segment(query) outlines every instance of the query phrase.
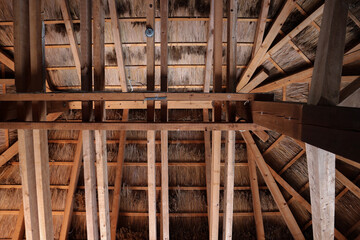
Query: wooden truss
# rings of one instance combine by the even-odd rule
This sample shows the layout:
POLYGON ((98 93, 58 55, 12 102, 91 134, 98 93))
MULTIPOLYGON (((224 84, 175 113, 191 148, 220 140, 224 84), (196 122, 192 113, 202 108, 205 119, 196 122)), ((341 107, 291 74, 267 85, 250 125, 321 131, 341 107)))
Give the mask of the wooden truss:
MULTIPOLYGON (((237 0, 228 0, 227 39, 227 79, 224 93, 222 79, 222 64, 223 2, 212 0, 209 20, 209 31, 204 83, 201 93, 168 93, 168 0, 160 0, 161 42, 161 79, 160 92, 155 92, 155 38, 147 37, 147 81, 146 92, 129 92, 124 64, 119 21, 115 0, 108 0, 111 19, 105 20, 104 0, 84 0, 81 6, 81 53, 75 36, 67 0, 60 0, 62 13, 81 86, 81 92, 67 93, 45 93, 45 77, 43 71, 42 25, 40 0, 14 0, 15 60, 11 59, 0 51, 0 61, 15 72, 15 79, 1 79, 1 84, 16 84, 17 94, 0 94, 0 101, 8 106, 0 109, 7 117, 1 117, 0 129, 18 129, 18 142, 9 147, 0 157, 0 167, 18 153, 20 158, 22 186, 11 186, 23 190, 23 205, 19 212, 0 210, 0 214, 19 214, 13 239, 22 239, 25 231, 27 239, 54 239, 52 215, 63 215, 60 239, 67 239, 73 213, 86 215, 87 233, 88 239, 115 239, 119 216, 147 216, 149 220, 149 239, 170 239, 169 218, 185 216, 208 216, 210 239, 217 239, 219 234, 219 216, 223 216, 223 239, 232 239, 233 216, 255 216, 257 239, 265 239, 263 216, 282 216, 294 239, 304 239, 303 231, 312 224, 315 239, 332 238, 345 239, 344 235, 334 228, 334 205, 348 190, 360 197, 360 189, 335 168, 335 158, 359 168, 360 154, 357 141, 360 137, 360 111, 357 106, 343 107, 336 106, 339 102, 349 98, 360 87, 358 77, 341 77, 342 66, 359 60, 359 46, 344 54, 345 35, 348 6, 343 0, 328 1, 308 16, 294 0, 287 0, 266 36, 264 35, 270 0, 263 0, 257 26, 252 58, 237 83, 236 46, 237 0), (143 164, 148 167, 148 186, 142 188, 148 192, 148 213, 119 213, 123 168, 127 163, 123 162, 128 130, 147 131, 147 140, 140 144, 147 144, 148 162, 143 164), (188 188, 182 186, 182 190, 207 190, 208 213, 169 213, 168 190, 175 188, 168 183, 168 167, 182 164, 187 166, 199 164, 206 167, 206 187, 188 188), (47 130, 61 130, 65 129, 80 130, 73 163, 57 163, 72 166, 69 186, 50 186, 49 168, 48 149, 47 130), (204 131, 205 163, 168 163, 168 131, 204 131), (310 65, 308 69, 259 87, 269 74, 259 67, 266 59, 278 66, 271 57, 276 51, 289 42, 310 65), (111 21, 111 28, 115 47, 121 92, 106 92, 105 80, 104 39, 104 21, 111 21), (292 137, 302 145, 302 150, 277 173, 265 161, 264 156, 286 136, 292 137), (310 24, 321 30, 314 20, 324 14, 315 66, 290 40, 310 24), (273 95, 265 93, 292 83, 308 81, 312 77, 311 88, 308 105, 273 101, 273 95), (251 181, 248 187, 234 186, 235 151, 235 131, 240 131, 247 146, 248 163, 242 164, 249 168, 251 181), (280 176, 306 153, 308 158, 310 182, 297 192, 280 176), (168 122, 168 109, 184 109, 203 109, 203 122, 168 122), (234 190, 246 190, 252 191, 254 212, 242 213, 233 212, 234 190), (107 163, 106 130, 120 130, 119 149, 116 163, 107 163), (306 19, 278 42, 273 44, 288 16, 296 7, 306 19), (73 108, 82 109, 82 122, 55 121, 61 114, 60 110, 48 114, 46 105, 61 106, 62 111, 73 108), (50 189, 55 187, 68 189, 64 212, 52 212, 50 189), (300 227, 288 206, 296 200, 314 217, 305 227, 300 227), (259 189, 269 189, 280 212, 261 212, 259 189), (269 137, 264 130, 275 130, 283 135, 262 154, 256 145, 250 131, 265 142, 269 137), (74 193, 77 187, 85 189, 86 212, 73 212, 74 193), (222 132, 226 133, 225 187, 220 187, 220 179, 222 132), (129 109, 147 109, 147 122, 129 122, 129 109), (105 121, 105 109, 123 109, 122 122, 105 121), (111 164, 116 167, 115 186, 109 186, 107 168, 111 164), (335 176, 346 188, 337 197, 334 193, 335 176), (303 198, 300 193, 310 186, 312 205, 303 198), (219 201, 220 189, 224 189, 224 213, 219 213, 219 201), (156 163, 155 144, 161 144, 161 164, 156 163), (77 186, 81 164, 84 166, 84 186, 77 186), (156 190, 161 190, 161 201, 160 214, 156 210, 156 190), (156 186, 156 168, 161 165, 161 186, 156 186), (258 186, 256 167, 259 170, 267 186, 258 186), (286 201, 277 184, 283 187, 293 198, 286 201), (353 82, 341 92, 339 85, 345 79, 353 82), (113 206, 109 206, 109 188, 114 190, 113 206), (155 119, 155 111, 160 108, 161 119, 155 119), (160 216, 160 234, 157 233, 157 220, 160 216), (155 138, 158 130, 161 134, 160 141, 155 138), (213 80, 213 92, 210 91, 211 76, 213 80), (16 106, 20 106, 19 111, 10 111, 16 106), (94 79, 92 79, 92 66, 94 66, 94 79)), ((155 0, 147 0, 145 4, 147 13, 146 24, 149 31, 155 31, 155 0)), ((358 24, 357 20, 350 12, 350 17, 358 24)), ((286 73, 279 67, 280 72, 286 73)))

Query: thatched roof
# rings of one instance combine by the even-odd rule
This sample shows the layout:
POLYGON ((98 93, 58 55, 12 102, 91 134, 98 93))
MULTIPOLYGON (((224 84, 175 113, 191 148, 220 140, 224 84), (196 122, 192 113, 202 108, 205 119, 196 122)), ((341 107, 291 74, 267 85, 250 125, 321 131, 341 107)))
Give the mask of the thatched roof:
MULTIPOLYGON (((203 132, 169 132, 169 198, 171 239, 208 239, 206 184, 203 136, 203 132)), ((201 91, 204 77, 206 50, 208 30, 209 0, 170 0, 169 13, 169 73, 168 77, 170 91, 201 91)), ((147 169, 145 164, 147 160, 146 149, 146 132, 128 131, 122 183, 119 224, 117 232, 119 239, 148 239, 147 196, 147 169)), ((61 91, 78 90, 80 83, 77 74, 59 4, 56 0, 45 0, 46 50, 45 54, 49 77, 55 90, 61 91)), ((123 44, 126 73, 134 91, 143 91, 146 84, 146 38, 144 34, 146 13, 143 0, 117 0, 117 9, 120 16, 120 27, 123 44)), ((53 211, 57 212, 54 216, 54 226, 55 238, 59 237, 66 196, 78 135, 78 131, 49 131, 50 177, 53 211)), ((298 50, 288 43, 261 65, 271 74, 265 84, 287 74, 297 72, 310 66, 314 62, 319 32, 314 24, 307 27, 291 40, 298 50)), ((256 234, 247 161, 246 146, 240 133, 236 133, 236 153, 233 239, 255 239, 256 234)), ((0 169, 0 239, 11 238, 22 201, 21 182, 17 155, 0 169)), ((259 15, 261 0, 239 0, 237 39, 237 66, 239 76, 251 58, 257 19, 259 15)), ((360 234, 360 200, 344 187, 340 182, 336 182, 336 194, 344 194, 336 201, 336 228, 349 239, 353 239, 360 234)), ((278 172, 303 150, 303 146, 291 138, 282 136, 275 132, 268 132, 270 138, 266 143, 255 137, 257 144, 269 166, 278 172)), ((292 237, 260 173, 258 173, 266 239, 291 239, 292 237)), ((282 173, 282 177, 310 203, 306 158, 304 153, 298 160, 282 173)), ((82 169, 75 197, 75 204, 70 235, 71 239, 86 239, 84 185, 82 169)), ((0 0, 0 47, 13 55, 12 0, 0 0)), ((109 89, 120 89, 114 45, 109 20, 105 23, 106 63, 106 84, 109 89)), ((288 193, 280 187, 298 224, 308 239, 312 239, 311 214, 288 193)), ((276 99, 281 100, 307 102, 309 83, 295 83, 274 91, 276 99)), ((119 132, 107 131, 108 147, 110 202, 111 206, 115 176, 115 165, 118 149, 119 132)), ((202 120, 202 111, 190 110, 171 110, 168 117, 179 121, 202 120)), ((351 49, 360 40, 360 28, 349 17, 346 38, 346 49, 351 49)), ((287 34, 307 17, 295 9, 283 26, 282 33, 287 34)), ((351 180, 358 179, 359 170, 344 163, 338 161, 336 168, 351 180)), ((297 0, 298 5, 309 15, 324 2, 319 0, 297 0)), ((284 0, 273 0, 270 7, 267 31, 283 5, 284 0)), ((71 17, 75 20, 79 19, 80 0, 70 0, 71 17)), ((129 119, 134 120, 146 120, 145 110, 131 110, 129 119)), ((68 110, 59 119, 80 119, 82 114, 77 110, 68 110)), ((7 132, 0 130, 0 153, 7 149, 7 132)), ((107 110, 107 120, 121 119, 122 110, 107 110)), ((360 0, 351 2, 351 12, 360 19, 360 0)), ((17 140, 16 130, 9 130, 9 146, 17 140)), ((160 42, 160 22, 156 21, 156 42, 160 42)), ((80 42, 80 24, 75 21, 75 35, 80 42)), ((160 47, 156 45, 156 65, 160 65, 160 47)), ((156 86, 160 83, 159 68, 156 68, 156 86)), ((160 187, 160 167, 156 173, 156 182, 160 187)), ((5 69, 7 79, 14 76, 9 69, 5 69)), ((223 42, 226 42, 226 22, 224 22, 223 42)), ((160 145, 156 149, 157 162, 160 158, 160 145)), ((223 191, 221 191, 220 212, 223 206, 223 191)), ((224 46, 223 63, 226 63, 226 47, 224 46)), ((13 86, 7 86, 7 92, 15 91, 13 86)), ((314 22, 321 26, 321 16, 314 22)), ((224 143, 222 154, 223 162, 225 157, 224 143)), ((220 182, 223 187, 223 168, 220 182)), ((109 19, 108 5, 105 17, 109 19)), ((223 72, 225 82, 226 71, 223 72)))

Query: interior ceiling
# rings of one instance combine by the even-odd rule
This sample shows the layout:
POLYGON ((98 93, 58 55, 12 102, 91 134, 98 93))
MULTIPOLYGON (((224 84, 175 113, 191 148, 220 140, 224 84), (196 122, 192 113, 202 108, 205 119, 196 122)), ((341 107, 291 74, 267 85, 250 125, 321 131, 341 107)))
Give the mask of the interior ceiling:
MULTIPOLYGON (((208 234, 206 212, 206 186, 203 132, 170 132, 169 137, 169 145, 170 226, 172 239, 192 239, 195 233, 199 239, 206 239, 208 234)), ((203 91, 210 5, 208 0, 170 0, 169 11, 169 91, 203 91)), ((128 131, 125 155, 118 235, 121 239, 140 239, 147 238, 147 205, 146 188, 147 184, 146 151, 146 133, 128 131)), ((45 5, 45 58, 50 89, 54 91, 78 90, 80 85, 59 3, 55 0, 46 0, 45 5)), ((144 91, 146 87, 146 13, 143 0, 117 0, 117 10, 120 17, 120 26, 127 80, 132 87, 132 91, 144 91)), ((256 137, 256 143, 262 152, 266 162, 310 203, 306 162, 303 144, 269 130, 270 137, 265 143, 256 137)), ((265 84, 310 67, 314 63, 321 19, 321 15, 298 34, 292 38, 260 66, 270 74, 265 84)), ((49 143, 52 201, 52 207, 55 212, 54 223, 55 238, 59 236, 71 169, 78 136, 78 131, 49 131, 49 143)), ((235 179, 234 220, 234 239, 252 238, 256 236, 252 213, 253 209, 246 155, 246 148, 240 134, 237 132, 235 179)), ((21 182, 19 174, 18 156, 0 168, 0 239, 11 238, 21 204, 21 182)), ((239 78, 251 59, 256 26, 261 4, 261 0, 239 0, 237 32, 237 66, 239 78)), ((336 228, 349 239, 355 239, 360 233, 360 200, 337 180, 336 185, 336 228)), ((264 213, 265 233, 268 239, 290 239, 291 235, 287 228, 271 195, 258 172, 262 209, 264 213)), ((110 23, 108 6, 106 6, 105 40, 106 78, 106 90, 121 90, 117 68, 117 63, 110 23)), ((11 56, 13 52, 12 0, 0 0, 0 47, 11 56)), ((287 19, 275 41, 275 43, 288 33, 319 7, 324 1, 310 0, 297 0, 297 6, 287 19)), ((75 206, 70 236, 74 239, 84 239, 86 235, 83 173, 81 173, 75 197, 75 206)), ((311 214, 285 190, 280 187, 296 219, 306 238, 312 238, 311 221, 311 214)), ((277 100, 306 102, 309 88, 308 82, 304 81, 273 90, 277 100)), ((119 132, 108 131, 108 148, 110 201, 111 203, 115 176, 115 165, 118 148, 119 132)), ((360 26, 349 17, 346 38, 346 50, 349 50, 360 42, 360 26)), ((169 114, 170 119, 186 121, 202 120, 202 110, 171 110, 169 114)), ((75 36, 81 44, 79 14, 80 0, 70 0, 70 11, 74 24, 75 36)), ((160 21, 157 20, 155 29, 156 51, 156 85, 160 86, 160 21)), ((265 36, 283 5, 284 0, 271 0, 265 36)), ((352 181, 360 179, 359 170, 337 161, 337 168, 352 181)), ((225 86, 226 72, 226 21, 224 21, 223 32, 223 81, 225 86)), ((145 111, 133 109, 130 113, 130 120, 146 120, 145 111)), ((63 114, 60 119, 81 119, 81 113, 74 109, 63 114)), ((350 10, 355 18, 360 19, 360 1, 353 0, 350 10)), ((107 110, 107 120, 121 119, 122 110, 107 110)), ((1 129, 0 142, 1 153, 7 149, 7 133, 1 129)), ((359 74, 357 67, 351 67, 343 73, 351 77, 359 74)), ((9 130, 9 146, 17 140, 16 131, 9 130)), ((8 68, 4 68, 3 78, 12 78, 13 74, 8 68)), ((6 85, 6 92, 14 92, 14 86, 6 85)), ((157 170, 157 184, 160 185, 160 172, 157 170)), ((155 16, 159 17, 159 0, 155 16)), ((345 86, 349 83, 345 80, 341 86, 345 86)), ((159 145, 156 156, 160 156, 159 145)), ((226 20, 226 8, 223 16, 226 20)))

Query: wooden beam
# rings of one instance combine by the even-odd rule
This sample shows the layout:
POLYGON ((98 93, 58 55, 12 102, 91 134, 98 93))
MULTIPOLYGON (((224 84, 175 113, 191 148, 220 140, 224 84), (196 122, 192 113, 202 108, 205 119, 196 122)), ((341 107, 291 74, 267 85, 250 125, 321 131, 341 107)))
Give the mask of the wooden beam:
POLYGON ((102 100, 111 101, 150 101, 153 99, 159 101, 163 100, 170 101, 241 101, 266 100, 273 101, 273 94, 261 94, 227 93, 167 93, 161 92, 157 93, 151 92, 147 93, 142 92, 130 93, 108 92, 88 92, 86 93, 24 93, 0 95, 0 101, 71 101, 104 101, 102 100))
POLYGON ((64 216, 63 216, 59 239, 61 240, 65 240, 67 239, 70 228, 74 203, 74 197, 78 182, 81 167, 82 163, 82 143, 83 141, 81 132, 79 132, 79 136, 77 141, 76 148, 74 156, 74 160, 71 172, 69 185, 66 197, 65 203, 64 216))
POLYGON ((248 93, 252 91, 254 89, 269 77, 268 72, 267 74, 266 70, 262 69, 244 88, 239 91, 242 93, 248 93))
POLYGON ((99 239, 98 224, 97 208, 96 193, 96 183, 95 160, 95 156, 94 131, 86 130, 82 130, 83 142, 83 150, 84 172, 85 194, 86 220, 87 232, 87 239, 99 239))
POLYGON ((264 131, 253 131, 253 132, 261 141, 265 142, 269 140, 270 136, 264 131))
POLYGON ((315 146, 353 160, 357 160, 359 155, 356 145, 356 140, 359 136, 359 127, 354 119, 358 119, 360 115, 360 109, 356 108, 333 106, 319 106, 299 104, 289 103, 278 103, 256 102, 252 103, 253 122, 262 126, 279 132, 301 141, 306 142, 315 146), (327 138, 322 137, 326 134, 327 138))
MULTIPOLYGON (((116 240, 116 233, 118 221, 120 205, 121 190, 122 182, 122 177, 124 161, 125 156, 126 136, 126 131, 120 131, 119 138, 119 145, 116 165, 116 169, 114 187, 113 199, 112 206, 111 210, 112 210, 110 218, 111 228, 111 236, 112 240, 116 240)), ((129 111, 127 110, 123 110, 122 121, 127 121, 128 119, 128 115, 129 111)))
POLYGON ((148 145, 147 144, 148 166, 148 201, 149 223, 149 239, 152 240, 156 240, 157 238, 157 233, 156 228, 157 230, 156 211, 156 182, 155 159, 155 131, 147 131, 148 145))
MULTIPOLYGON (((81 29, 80 27, 81 47, 81 90, 85 92, 92 92, 92 21, 92 0, 85 0, 80 8, 80 21, 81 29)), ((87 99, 82 102, 82 121, 90 121, 91 116, 92 112, 92 103, 87 99)), ((85 138, 85 135, 82 136, 85 138)))
POLYGON ((212 70, 214 55, 213 56, 214 42, 214 16, 215 0, 210 0, 210 13, 208 27, 209 25, 207 40, 206 60, 205 65, 204 86, 203 91, 206 93, 210 92, 210 84, 212 76, 212 70))
MULTIPOLYGON (((348 5, 347 1, 335 0, 325 2, 324 11, 316 56, 312 81, 308 100, 308 104, 315 105, 328 105, 335 106, 338 104, 345 43, 346 26, 348 9, 348 5)), ((335 214, 335 155, 324 150, 306 143, 307 160, 309 176, 313 229, 313 233, 314 239, 326 239, 333 238, 334 234, 335 214)))
POLYGON ((250 147, 247 147, 248 151, 247 150, 247 155, 249 167, 249 173, 251 190, 254 213, 256 229, 257 239, 260 240, 265 240, 265 236, 263 220, 262 213, 260 196, 259 192, 259 188, 257 175, 256 166, 254 155, 252 151, 251 152, 250 147))
POLYGON ((227 239, 232 240, 233 218, 233 213, 234 191, 234 183, 235 149, 235 131, 228 131, 227 134, 227 144, 226 142, 227 151, 225 165, 225 181, 224 202, 224 206, 223 229, 223 239, 227 239))
POLYGON ((299 159, 305 154, 305 150, 303 149, 293 158, 279 171, 279 175, 281 175, 283 173, 289 168, 299 159))
POLYGON ((343 175, 340 171, 336 170, 336 178, 346 187, 357 197, 360 198, 360 191, 359 187, 358 187, 351 181, 343 175))
POLYGON ((109 202, 108 178, 107 161, 106 135, 106 131, 96 130, 95 133, 96 160, 97 182, 98 197, 99 211, 100 238, 103 239, 111 239, 110 228, 109 202))
POLYGON ((252 57, 254 57, 259 49, 260 49, 261 45, 262 44, 265 32, 266 22, 268 15, 270 4, 270 0, 262 0, 260 13, 259 15, 259 19, 258 19, 256 28, 254 44, 252 53, 252 57))
POLYGON ((211 181, 210 188, 211 186, 210 194, 211 192, 210 201, 210 221, 209 238, 212 240, 218 239, 219 223, 219 206, 220 184, 220 171, 221 149, 221 131, 212 131, 212 151, 211 174, 211 181))
POLYGON ((0 48, 0 62, 2 63, 10 69, 10 70, 15 71, 14 61, 9 57, 8 57, 6 53, 4 53, 0 48))
POLYGON ((168 180, 168 131, 161 131, 161 221, 160 219, 161 227, 161 239, 165 240, 169 240, 170 238, 169 225, 169 211, 168 180))
MULTIPOLYGON (((147 30, 152 30, 153 32, 153 36, 151 36, 147 37, 147 45, 146 50, 147 58, 147 72, 146 70, 147 78, 147 91, 155 91, 155 9, 156 5, 154 0, 147 0, 146 2, 147 6, 146 11, 147 19, 146 24, 147 30)), ((150 122, 154 122, 155 120, 155 106, 154 108, 155 103, 154 100, 150 100, 148 101, 147 102, 147 121, 150 122)))
POLYGON ((14 230, 12 234, 12 240, 22 240, 24 239, 25 227, 24 216, 24 212, 23 205, 21 205, 20 208, 17 219, 16 224, 14 230))
POLYGON ((60 3, 61 10, 67 33, 69 40, 70 46, 73 56, 74 61, 79 79, 80 81, 81 79, 81 69, 80 56, 80 52, 77 39, 75 36, 74 31, 73 23, 70 12, 69 4, 69 0, 61 0, 60 3))
POLYGON ((3 152, 0 156, 0 167, 4 165, 5 164, 17 154, 18 154, 18 142, 15 142, 12 146, 3 152))
POLYGON ((359 77, 344 88, 340 91, 339 102, 340 103, 341 103, 354 94, 360 87, 360 77, 359 77))
POLYGON ((111 21, 112 32, 114 41, 116 54, 119 78, 123 93, 128 91, 128 89, 126 75, 123 54, 122 44, 120 31, 119 18, 117 13, 117 9, 115 0, 108 0, 109 9, 110 13, 111 21))
POLYGON ((250 62, 243 74, 236 88, 236 91, 239 92, 250 80, 257 68, 261 63, 263 57, 265 56, 266 52, 270 47, 277 35, 283 24, 287 18, 294 8, 295 4, 295 1, 291 0, 287 0, 285 4, 272 26, 262 44, 259 50, 250 62))
POLYGON ((60 130, 116 130, 120 131, 123 130, 146 131, 150 130, 157 131, 155 130, 181 131, 179 130, 188 131, 204 131, 223 130, 227 131, 232 130, 265 130, 266 128, 257 125, 252 123, 213 123, 191 122, 169 123, 163 123, 157 122, 153 123, 137 122, 104 122, 102 123, 90 122, 91 123, 83 122, 18 122, 0 122, 0 129, 37 129, 60 130))
MULTIPOLYGON (((223 21, 222 22, 223 16, 223 1, 215 1, 214 4, 214 44, 213 51, 214 49, 213 72, 213 88, 215 93, 222 93, 222 49, 223 51, 222 44, 222 37, 223 33, 222 29, 223 21)), ((214 102, 214 122, 221 122, 221 118, 222 114, 221 113, 222 109, 220 100, 214 102)))
MULTIPOLYGON (((168 4, 169 4, 168 0, 162 0, 160 3, 161 25, 161 60, 160 58, 161 65, 161 91, 163 92, 167 92, 168 90, 168 4)), ((162 100, 161 105, 161 121, 163 122, 167 122, 168 118, 168 109, 167 102, 162 100)))
POLYGON ((351 160, 338 155, 336 157, 337 159, 350 165, 359 169, 360 169, 360 163, 356 162, 351 160))
POLYGON ((246 132, 242 132, 242 135, 247 144, 251 148, 247 150, 251 150, 253 154, 258 167, 272 195, 274 200, 283 216, 284 220, 288 227, 294 239, 305 239, 297 223, 286 202, 283 196, 274 179, 271 174, 271 173, 253 139, 251 135, 248 131, 244 131, 246 132))

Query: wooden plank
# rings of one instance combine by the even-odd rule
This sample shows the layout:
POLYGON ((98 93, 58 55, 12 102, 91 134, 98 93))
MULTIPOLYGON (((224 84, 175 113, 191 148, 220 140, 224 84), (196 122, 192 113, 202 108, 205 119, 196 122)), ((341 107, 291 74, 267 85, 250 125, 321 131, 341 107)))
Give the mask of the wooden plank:
MULTIPOLYGON (((214 54, 213 67, 213 91, 216 93, 221 93, 222 91, 222 36, 223 32, 222 30, 223 20, 222 22, 223 14, 223 1, 215 1, 214 4, 214 45, 213 50, 214 54)), ((222 114, 221 113, 222 109, 220 101, 214 101, 214 122, 221 122, 221 118, 222 114)))
MULTIPOLYGON (((162 0, 160 3, 161 26, 161 57, 160 61, 161 65, 161 91, 163 92, 167 92, 168 90, 168 4, 169 4, 168 0, 162 0)), ((167 102, 162 100, 161 105, 161 121, 163 122, 167 122, 168 118, 168 111, 167 102)))
MULTIPOLYGON (((111 236, 112 240, 116 240, 116 233, 118 221, 120 205, 121 190, 122 182, 122 177, 124 161, 125 153, 126 135, 126 131, 120 131, 119 138, 119 145, 116 165, 116 169, 114 187, 113 199, 112 206, 111 210, 112 210, 110 218, 111 228, 111 236)), ((124 109, 122 117, 123 122, 128 120, 128 115, 129 111, 124 109)))
POLYGON ((210 0, 210 7, 209 26, 207 40, 206 60, 205 65, 204 86, 203 91, 206 93, 210 92, 210 84, 212 76, 212 70, 214 55, 213 56, 214 42, 214 16, 215 0, 210 0))
POLYGON ((264 131, 253 131, 253 132, 261 141, 266 142, 268 139, 269 141, 270 136, 264 131))
POLYGON ((266 52, 270 47, 277 35, 283 24, 289 15, 292 11, 295 5, 295 1, 291 0, 287 0, 285 4, 272 26, 262 44, 259 50, 252 59, 243 74, 236 88, 236 91, 239 92, 250 80, 257 68, 261 63, 263 57, 265 56, 266 52))
POLYGON ((338 155, 337 154, 336 159, 337 159, 350 165, 359 169, 360 169, 360 163, 356 162, 351 160, 338 155))
POLYGON ((16 224, 14 230, 12 234, 12 240, 23 240, 24 238, 25 229, 24 216, 24 212, 23 205, 21 205, 20 208, 17 219, 16 224))
POLYGON ((224 198, 224 202, 223 231, 223 239, 227 239, 232 240, 233 218, 233 213, 234 191, 234 177, 235 155, 235 131, 228 131, 227 134, 227 144, 226 142, 227 152, 225 164, 225 185, 224 198))
POLYGON ((110 10, 111 24, 112 31, 115 47, 117 62, 117 67, 120 80, 120 83, 122 87, 122 91, 127 93, 128 89, 124 64, 124 60, 123 53, 121 36, 120 31, 119 18, 117 13, 117 9, 115 0, 108 0, 109 10, 110 10))
MULTIPOLYGON (((146 70, 147 78, 147 91, 155 91, 155 9, 156 5, 154 0, 147 0, 146 3, 147 8, 146 9, 147 17, 146 25, 147 29, 151 29, 154 33, 152 37, 147 37, 147 45, 146 50, 147 58, 147 72, 146 70)), ((147 101, 147 121, 150 122, 154 122, 155 120, 155 110, 154 105, 155 105, 154 101, 149 99, 149 101, 147 101)))
POLYGON ((169 211, 168 180, 168 131, 161 131, 161 221, 160 219, 161 227, 161 239, 168 240, 170 239, 169 224, 169 211))
POLYGON ((260 13, 259 15, 259 19, 258 19, 255 33, 255 37, 252 55, 253 58, 257 52, 262 44, 265 32, 266 22, 268 15, 270 4, 270 0, 262 0, 260 13))
MULTIPOLYGON (((325 2, 324 11, 316 56, 312 81, 308 100, 308 104, 315 105, 331 105, 335 106, 338 104, 345 43, 346 26, 348 9, 348 3, 340 0, 334 0, 325 2)), ((314 239, 326 239, 333 238, 334 234, 335 214, 335 155, 324 150, 306 143, 306 148, 309 177, 313 228, 313 235, 314 239)))
POLYGON ((305 150, 303 149, 292 159, 279 171, 279 175, 281 175, 283 173, 289 168, 299 159, 305 154, 305 150))
POLYGON ((81 69, 80 56, 80 52, 77 39, 75 36, 73 23, 70 12, 69 4, 69 0, 61 0, 60 3, 61 10, 67 33, 69 40, 70 46, 73 56, 74 61, 79 79, 80 81, 81 79, 81 69))
POLYGON ((17 154, 18 154, 18 142, 15 142, 14 144, 0 155, 0 167, 4 165, 5 164, 17 154))
POLYGON ((351 181, 343 175, 340 171, 336 170, 336 178, 346 187, 357 197, 360 198, 360 191, 359 187, 358 187, 351 181))
POLYGON ((156 228, 157 230, 156 213, 156 182, 155 159, 155 131, 147 131, 148 145, 147 145, 148 167, 148 201, 149 223, 149 239, 152 240, 156 240, 157 238, 157 233, 156 228))
POLYGON ((5 53, 0 49, 0 62, 2 63, 10 69, 10 70, 15 71, 14 61, 5 53))
POLYGON ((98 197, 99 211, 100 238, 103 239, 111 239, 110 228, 109 202, 108 178, 107 161, 106 135, 106 131, 100 130, 95 130, 95 137, 96 145, 95 143, 96 151, 96 160, 97 182, 98 197))
POLYGON ((75 193, 78 183, 79 176, 82 163, 82 134, 80 131, 76 146, 76 150, 75 150, 73 166, 72 167, 68 189, 65 202, 64 216, 63 216, 59 239, 61 240, 65 240, 67 239, 70 228, 74 203, 74 197, 75 193))
POLYGON ((19 122, 0 122, 0 129, 37 129, 60 130, 117 130, 119 131, 124 130, 145 131, 152 130, 156 131, 157 130, 180 131, 180 130, 187 131, 201 131, 226 130, 224 131, 233 130, 264 130, 267 129, 256 124, 250 123, 203 123, 191 122, 169 123, 163 123, 157 122, 153 123, 135 122, 106 122, 100 123, 92 122, 88 123, 84 122, 19 122))
POLYGON ((85 195, 86 218, 87 234, 87 239, 99 239, 98 224, 97 208, 96 193, 96 183, 95 160, 95 154, 94 131, 84 130, 82 131, 83 141, 83 157, 84 173, 85 195))
POLYGON ((101 101, 105 100, 110 101, 148 101, 153 99, 157 99, 157 101, 163 100, 172 101, 242 101, 265 100, 273 101, 273 94, 261 94, 227 93, 159 93, 146 93, 142 92, 130 93, 108 92, 88 92, 86 93, 25 93, 0 95, 0 101, 71 101, 101 101))
POLYGON ((48 138, 46 130, 33 130, 34 157, 35 163, 36 185, 38 206, 38 210, 40 237, 42 239, 54 239, 53 221, 51 211, 52 211, 51 202, 50 179, 49 164, 49 160, 48 145, 47 140, 48 138))
POLYGON ((352 82, 340 91, 339 102, 340 103, 341 103, 354 94, 360 87, 360 78, 358 78, 352 82))
MULTIPOLYGON (((265 238, 264 226, 263 221, 262 213, 260 196, 259 189, 255 160, 252 151, 247 151, 247 155, 249 167, 249 173, 251 190, 252 196, 252 200, 254 212, 255 221, 257 238, 259 240, 264 240, 265 238)), ((251 147, 247 147, 248 150, 251 147)))
POLYGON ((219 208, 220 186, 220 170, 221 148, 221 131, 212 131, 212 151, 211 174, 211 181, 210 188, 211 186, 210 194, 211 192, 210 201, 210 221, 209 238, 213 240, 218 239, 219 223, 219 208))
POLYGON ((242 132, 242 135, 247 144, 254 155, 255 160, 264 180, 268 187, 272 195, 274 200, 278 207, 294 239, 305 239, 297 223, 286 202, 283 196, 274 179, 271 174, 271 173, 253 139, 251 135, 248 131, 244 131, 246 132, 242 132))
MULTIPOLYGON (((80 8, 80 21, 81 29, 80 27, 81 49, 81 90, 85 92, 92 92, 92 21, 92 0, 85 0, 80 8)), ((92 103, 87 99, 82 102, 82 121, 90 121, 92 110, 92 103)))
POLYGON ((254 89, 269 77, 268 73, 263 69, 245 86, 240 92, 243 93, 248 93, 252 91, 254 89))
MULTIPOLYGON (((94 30, 93 39, 94 46, 93 49, 93 54, 94 76, 94 91, 105 91, 105 57, 104 58, 105 52, 104 42, 105 40, 104 31, 105 31, 104 27, 105 5, 104 0, 93 0, 93 32, 94 30)), ((105 101, 95 101, 95 121, 101 122, 101 121, 105 120, 106 116, 105 111, 105 101)))

